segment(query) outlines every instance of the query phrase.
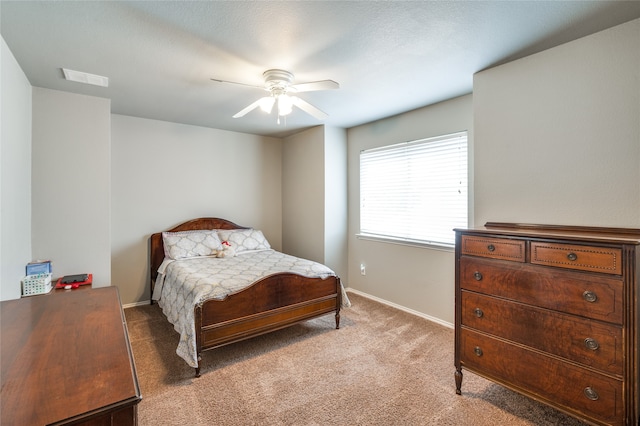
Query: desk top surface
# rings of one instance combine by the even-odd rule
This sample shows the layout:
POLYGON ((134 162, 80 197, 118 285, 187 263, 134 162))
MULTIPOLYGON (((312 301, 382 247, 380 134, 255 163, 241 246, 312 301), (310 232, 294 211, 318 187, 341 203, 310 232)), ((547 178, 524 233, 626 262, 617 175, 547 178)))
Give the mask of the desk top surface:
POLYGON ((77 291, 65 291, 0 302, 1 394, 1 424, 6 425, 49 424, 67 420, 84 418, 110 409, 137 404, 141 398, 120 300, 116 286, 77 291))

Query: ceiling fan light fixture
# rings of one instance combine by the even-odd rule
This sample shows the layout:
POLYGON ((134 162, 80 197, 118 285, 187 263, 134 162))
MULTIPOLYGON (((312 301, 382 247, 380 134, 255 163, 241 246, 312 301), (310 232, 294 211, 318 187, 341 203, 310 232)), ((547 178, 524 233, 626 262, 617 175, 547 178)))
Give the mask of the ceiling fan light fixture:
POLYGON ((287 94, 283 94, 278 96, 278 115, 281 116, 285 116, 291 113, 292 111, 293 102, 291 98, 287 94))
POLYGON ((273 106, 275 102, 275 98, 273 96, 269 96, 267 97, 263 97, 260 101, 260 106, 261 110, 268 114, 271 113, 273 106))

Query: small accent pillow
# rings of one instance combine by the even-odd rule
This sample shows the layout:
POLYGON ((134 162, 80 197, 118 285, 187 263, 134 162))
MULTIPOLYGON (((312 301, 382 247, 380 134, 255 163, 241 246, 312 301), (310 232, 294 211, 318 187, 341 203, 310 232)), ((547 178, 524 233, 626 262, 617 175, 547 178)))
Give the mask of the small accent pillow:
POLYGON ((271 247, 261 231, 253 229, 235 229, 233 230, 218 230, 218 235, 223 242, 228 242, 234 250, 236 254, 246 251, 261 250, 270 249, 271 247))
POLYGON ((194 231, 168 232, 162 232, 165 253, 165 257, 176 260, 179 259, 191 257, 216 255, 217 251, 222 249, 222 244, 216 230, 196 230, 194 231))

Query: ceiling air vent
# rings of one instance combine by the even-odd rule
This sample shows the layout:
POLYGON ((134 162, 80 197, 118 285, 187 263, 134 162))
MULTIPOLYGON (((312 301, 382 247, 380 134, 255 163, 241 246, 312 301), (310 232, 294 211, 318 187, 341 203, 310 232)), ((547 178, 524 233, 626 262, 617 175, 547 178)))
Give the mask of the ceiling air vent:
POLYGON ((108 87, 109 83, 108 77, 101 76, 82 72, 66 69, 63 68, 64 75, 66 80, 105 87, 108 87))

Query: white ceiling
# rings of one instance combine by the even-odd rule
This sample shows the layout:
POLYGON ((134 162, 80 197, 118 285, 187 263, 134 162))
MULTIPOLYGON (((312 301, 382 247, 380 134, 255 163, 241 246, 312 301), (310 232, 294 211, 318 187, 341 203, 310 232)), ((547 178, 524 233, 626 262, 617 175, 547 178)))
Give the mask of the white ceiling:
POLYGON ((263 135, 283 136, 323 123, 297 109, 278 126, 275 115, 256 110, 237 120, 231 116, 265 94, 259 89, 215 82, 211 78, 262 86, 262 72, 273 67, 294 72, 296 83, 328 79, 340 82, 340 90, 302 93, 298 96, 329 114, 324 124, 348 128, 472 92, 472 74, 488 67, 526 56, 598 31, 640 17, 640 1, 210 1, 190 2, 184 1, 0 1, 0 32, 33 86, 110 98, 113 113, 263 135), (90 86, 64 80, 62 67, 109 77, 109 88, 90 86))

